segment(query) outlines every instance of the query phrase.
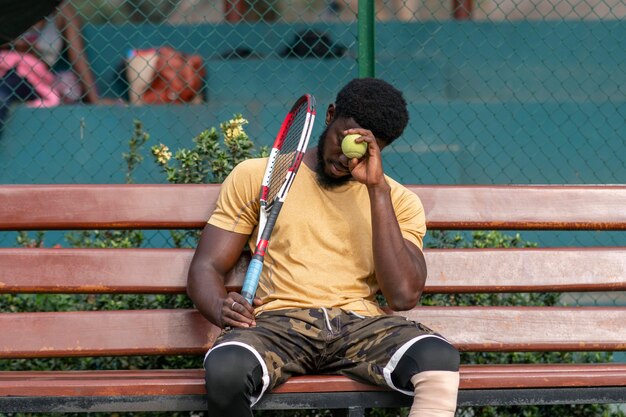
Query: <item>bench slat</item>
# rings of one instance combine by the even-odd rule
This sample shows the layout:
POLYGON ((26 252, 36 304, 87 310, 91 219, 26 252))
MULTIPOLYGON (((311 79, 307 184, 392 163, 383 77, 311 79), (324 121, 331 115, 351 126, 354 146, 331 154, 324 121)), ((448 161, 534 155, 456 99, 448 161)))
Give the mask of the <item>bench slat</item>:
MULTIPOLYGON (((0 293, 129 293, 164 294, 185 293, 188 268, 193 256, 193 249, 138 249, 132 248, 118 249, 64 248, 60 249, 46 248, 0 248, 0 293)), ((227 279, 227 284, 230 289, 240 288, 247 266, 247 259, 243 257, 227 279)))
POLYGON ((626 350, 626 307, 476 307, 422 307, 398 314, 421 322, 440 332, 461 350, 476 351, 615 351, 626 350))
POLYGON ((577 247, 572 248, 468 249, 431 249, 425 251, 428 268, 427 293, 531 292, 609 291, 626 290, 626 247, 577 247))
MULTIPOLYGON (((626 386, 626 364, 531 364, 525 365, 517 364, 515 365, 461 365, 461 389, 485 389, 526 387, 530 388, 549 387, 585 386, 626 386)), ((296 379, 292 378, 288 383, 276 388, 273 392, 280 393, 308 391, 317 392, 326 392, 352 390, 381 390, 381 387, 374 387, 356 382, 341 376, 303 376, 296 379), (322 385, 318 378, 326 378, 322 385)))
POLYGON ((38 185, 0 186, 0 230, 69 230, 92 229, 135 229, 202 228, 214 208, 215 201, 219 191, 219 185, 183 184, 172 186, 164 184, 111 184, 79 185, 38 185))
MULTIPOLYGON (((174 185, 131 184, 103 185, 0 185, 0 230, 24 230, 126 228, 150 229, 157 228, 202 228, 213 209, 220 185, 212 184, 187 184, 174 185)), ((469 229, 498 229, 521 230, 534 229, 557 230, 626 230, 626 186, 616 185, 521 186, 517 185, 475 186, 427 186, 409 185, 408 188, 417 193, 424 203, 429 228, 454 230, 469 229)))
POLYGON ((187 370, 152 370, 130 371, 123 370, 115 371, 10 371, 0 372, 0 397, 8 395, 29 396, 103 396, 126 395, 136 396, 143 395, 187 395, 202 394, 206 392, 204 385, 204 371, 200 369, 191 369, 187 370))
MULTIPOLYGON (((172 310, 101 311, 0 314, 0 358, 22 358, 76 356, 147 355, 164 354, 203 354, 219 335, 219 329, 209 323, 194 310, 172 310)), ((407 312, 396 313, 421 322, 449 337, 450 341, 463 351, 609 351, 626 349, 626 307, 420 307, 407 312)))
POLYGON ((537 186, 517 185, 483 186, 410 186, 406 186, 417 193, 424 202, 429 229, 456 229, 563 230, 626 230, 626 185, 541 185, 537 186))
MULTIPOLYGON (((626 247, 607 248, 574 248, 476 249, 429 249, 425 253, 429 271, 425 293, 514 292, 542 291, 553 292, 576 291, 626 291, 626 247)), ((72 249, 0 248, 0 293, 185 293, 187 269, 193 255, 192 249, 72 249)), ((241 286, 246 267, 244 258, 227 279, 228 290, 236 290, 241 286)))
POLYGON ((463 381, 463 388, 468 389, 495 388, 553 387, 606 386, 626 386, 626 363, 612 363, 608 364, 530 364, 524 365, 520 364, 510 365, 463 365, 464 376, 463 381))
MULTIPOLYGON (((125 395, 130 396, 153 395, 201 395, 205 393, 204 380, 204 371, 200 369, 187 370, 95 371, 10 371, 0 372, 0 396, 106 396, 125 395)), ((532 364, 528 365, 462 365, 460 389, 534 388, 604 386, 626 386, 626 364, 569 364, 559 365, 532 364)), ((294 376, 286 383, 274 389, 271 393, 278 394, 306 392, 312 393, 333 392, 357 392, 388 391, 388 389, 361 383, 342 376, 307 376, 294 376)))
POLYGON ((11 313, 0 314, 0 332, 3 336, 0 342, 0 357, 18 358, 136 355, 179 354, 201 354, 207 351, 221 331, 202 317, 197 311, 189 309, 159 309, 155 310, 87 311, 75 312, 11 313))

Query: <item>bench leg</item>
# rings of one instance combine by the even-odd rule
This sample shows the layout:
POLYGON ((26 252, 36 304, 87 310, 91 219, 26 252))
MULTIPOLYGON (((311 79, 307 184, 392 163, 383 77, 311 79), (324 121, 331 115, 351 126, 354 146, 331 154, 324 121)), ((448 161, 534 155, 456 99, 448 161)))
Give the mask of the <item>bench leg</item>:
POLYGON ((364 412, 366 410, 362 407, 356 406, 352 406, 354 407, 349 407, 346 409, 336 409, 330 410, 333 417, 364 417, 364 412))
POLYGON ((362 407, 354 406, 356 407, 349 407, 348 410, 348 417, 364 417, 364 413, 365 409, 362 407))

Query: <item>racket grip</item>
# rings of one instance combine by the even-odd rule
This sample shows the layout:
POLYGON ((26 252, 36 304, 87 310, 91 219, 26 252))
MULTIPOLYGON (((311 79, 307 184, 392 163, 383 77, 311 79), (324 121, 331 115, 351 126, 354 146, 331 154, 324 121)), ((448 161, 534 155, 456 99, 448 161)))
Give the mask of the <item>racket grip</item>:
POLYGON ((246 274, 242 288, 242 294, 245 299, 252 305, 254 297, 255 296, 259 281, 261 272, 263 267, 263 260, 258 260, 253 258, 250 262, 246 274))

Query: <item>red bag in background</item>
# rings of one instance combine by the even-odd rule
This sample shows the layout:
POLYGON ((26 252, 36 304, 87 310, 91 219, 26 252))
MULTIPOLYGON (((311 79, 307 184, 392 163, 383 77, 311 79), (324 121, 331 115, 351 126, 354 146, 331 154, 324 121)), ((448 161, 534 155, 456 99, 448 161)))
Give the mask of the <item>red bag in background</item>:
POLYGON ((201 93, 206 72, 204 67, 203 58, 198 55, 187 54, 166 46, 156 49, 133 51, 128 61, 127 74, 130 87, 130 102, 136 104, 198 103, 202 101, 201 93))

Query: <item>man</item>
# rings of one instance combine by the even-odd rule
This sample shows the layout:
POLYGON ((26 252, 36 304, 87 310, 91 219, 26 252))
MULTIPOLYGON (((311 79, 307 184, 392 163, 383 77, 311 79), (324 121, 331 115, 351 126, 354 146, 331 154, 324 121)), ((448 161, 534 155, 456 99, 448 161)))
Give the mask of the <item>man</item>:
POLYGON ((189 271, 188 292, 200 312, 211 322, 225 329, 205 359, 209 416, 252 416, 250 408, 266 392, 294 375, 309 373, 334 373, 392 388, 414 397, 410 417, 452 417, 455 411, 459 378, 459 353, 445 339, 424 326, 401 317, 385 315, 376 302, 376 294, 381 291, 391 309, 406 310, 413 308, 419 300, 426 278, 426 266, 421 247, 426 228, 423 208, 417 196, 384 174, 380 152, 402 134, 408 122, 407 105, 400 91, 382 80, 367 78, 350 81, 337 95, 336 102, 328 107, 325 127, 317 147, 308 150, 273 231, 254 305, 249 305, 239 293, 225 291, 224 275, 232 268, 247 243, 254 248, 257 231, 259 202, 258 196, 266 159, 250 159, 238 165, 223 183, 216 209, 204 230, 189 271), (341 141, 347 134, 359 134, 368 147, 363 158, 350 160, 341 152, 341 141))

